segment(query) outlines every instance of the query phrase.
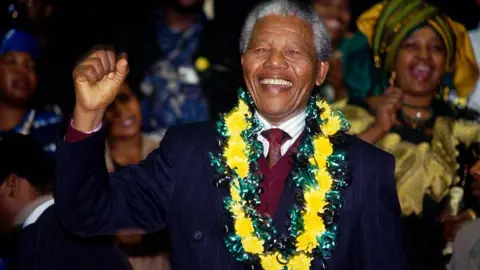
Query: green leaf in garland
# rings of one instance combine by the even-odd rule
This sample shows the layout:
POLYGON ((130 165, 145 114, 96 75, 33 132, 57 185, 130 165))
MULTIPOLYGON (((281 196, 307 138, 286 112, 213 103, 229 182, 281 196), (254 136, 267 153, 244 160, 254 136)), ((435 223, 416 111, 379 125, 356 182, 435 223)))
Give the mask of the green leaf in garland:
POLYGON ((295 205, 291 210, 290 213, 290 235, 295 238, 298 237, 303 229, 304 226, 303 221, 301 217, 301 211, 299 207, 295 205))

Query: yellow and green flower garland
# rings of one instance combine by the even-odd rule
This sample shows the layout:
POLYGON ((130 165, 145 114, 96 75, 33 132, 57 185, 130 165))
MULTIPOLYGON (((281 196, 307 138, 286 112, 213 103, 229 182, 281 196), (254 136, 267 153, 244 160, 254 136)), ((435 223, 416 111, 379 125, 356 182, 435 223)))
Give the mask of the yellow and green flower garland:
POLYGON ((290 213, 289 234, 286 238, 279 237, 271 219, 260 215, 255 209, 260 205, 259 192, 259 183, 261 179, 256 160, 263 154, 262 146, 255 137, 261 126, 252 113, 253 103, 248 93, 239 89, 239 104, 218 122, 217 126, 221 139, 222 152, 211 155, 211 162, 219 177, 218 185, 228 183, 230 197, 225 199, 225 206, 233 219, 233 228, 227 234, 225 241, 227 247, 236 259, 246 263, 259 264, 265 270, 308 270, 314 258, 318 256, 327 259, 335 245, 336 235, 336 221, 343 202, 343 192, 348 180, 348 164, 344 153, 333 149, 341 146, 343 132, 349 129, 349 125, 340 113, 332 112, 328 104, 320 99, 311 98, 306 113, 306 130, 295 157, 292 170, 293 182, 304 196, 293 207, 290 213))

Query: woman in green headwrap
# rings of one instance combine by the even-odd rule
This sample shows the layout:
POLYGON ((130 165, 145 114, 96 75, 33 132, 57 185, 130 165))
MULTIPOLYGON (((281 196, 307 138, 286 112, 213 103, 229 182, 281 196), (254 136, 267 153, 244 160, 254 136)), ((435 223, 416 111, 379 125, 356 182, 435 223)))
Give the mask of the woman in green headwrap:
POLYGON ((450 240, 454 233, 449 232, 446 238, 436 231, 440 226, 440 219, 457 224, 476 217, 476 204, 469 205, 469 183, 465 183, 463 171, 468 164, 461 153, 472 143, 480 140, 480 126, 475 122, 465 120, 459 112, 449 101, 452 96, 465 97, 471 92, 478 77, 478 70, 466 29, 442 14, 435 8, 418 0, 390 0, 378 4, 360 16, 357 25, 359 30, 349 44, 349 48, 343 59, 345 80, 349 89, 350 101, 336 104, 342 110, 352 126, 352 133, 394 155, 396 159, 395 180, 404 219, 406 251, 414 269, 437 269, 440 265, 441 251, 444 246, 444 240, 450 240), (464 188, 463 209, 457 217, 442 216, 451 187, 459 185, 464 188))

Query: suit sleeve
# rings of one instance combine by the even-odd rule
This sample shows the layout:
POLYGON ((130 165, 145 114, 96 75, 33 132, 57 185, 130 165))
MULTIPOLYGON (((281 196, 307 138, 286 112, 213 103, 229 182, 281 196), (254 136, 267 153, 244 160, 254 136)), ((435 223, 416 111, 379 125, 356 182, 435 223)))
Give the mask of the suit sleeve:
POLYGON ((68 230, 80 236, 92 236, 113 234, 121 230, 141 229, 146 232, 153 232, 164 228, 169 204, 176 182, 181 176, 182 171, 174 150, 178 147, 178 136, 168 131, 160 147, 154 151, 140 164, 128 167, 116 173, 108 174, 105 163, 104 155, 105 141, 105 132, 103 129, 83 140, 73 143, 67 143, 62 140, 58 142, 56 181, 54 189, 54 195, 57 213, 63 226, 68 230))
POLYGON ((400 207, 396 191, 394 177, 394 170, 395 166, 393 156, 389 155, 381 158, 373 179, 369 183, 360 223, 361 231, 362 232, 359 236, 356 256, 361 257, 356 261, 361 263, 360 269, 369 270, 402 270, 409 269, 403 247, 402 241, 401 220, 401 214, 400 207))

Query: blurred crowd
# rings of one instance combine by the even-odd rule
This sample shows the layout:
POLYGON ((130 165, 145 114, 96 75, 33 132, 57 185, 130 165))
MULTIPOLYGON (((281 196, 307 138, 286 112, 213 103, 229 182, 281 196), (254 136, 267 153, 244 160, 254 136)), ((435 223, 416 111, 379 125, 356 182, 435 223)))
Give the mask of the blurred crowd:
MULTIPOLYGON (((56 141, 71 119, 75 95, 71 73, 76 62, 95 46, 113 47, 123 57, 128 57, 130 71, 127 80, 103 117, 107 132, 106 167, 111 172, 120 170, 125 166, 138 163, 160 144, 163 135, 169 127, 186 123, 213 120, 233 106, 237 97, 237 89, 244 85, 238 43, 240 30, 245 14, 258 1, 190 0, 137 1, 127 7, 112 1, 99 4, 98 10, 89 12, 96 4, 69 4, 54 0, 4 0, 0 8, 0 193, 0 269, 30 269, 28 265, 48 263, 25 254, 64 248, 55 258, 59 265, 76 261, 86 269, 147 269, 170 269, 167 233, 121 232, 115 236, 98 239, 82 239, 64 232, 55 216, 52 197, 56 141), (71 242, 67 249, 60 243, 71 242)), ((396 162, 395 179, 402 212, 404 246, 412 269, 480 269, 480 180, 480 85, 479 80, 480 40, 479 16, 459 22, 446 3, 426 3, 420 0, 359 1, 344 0, 304 0, 322 17, 330 35, 334 49, 326 82, 315 91, 343 113, 351 124, 350 133, 394 155, 396 162)), ((480 15, 480 1, 472 1, 464 6, 471 15, 480 15)))

